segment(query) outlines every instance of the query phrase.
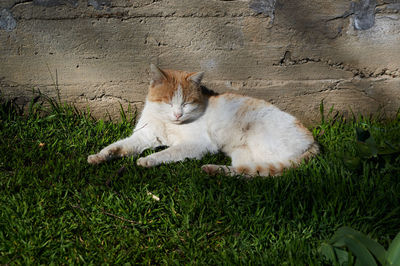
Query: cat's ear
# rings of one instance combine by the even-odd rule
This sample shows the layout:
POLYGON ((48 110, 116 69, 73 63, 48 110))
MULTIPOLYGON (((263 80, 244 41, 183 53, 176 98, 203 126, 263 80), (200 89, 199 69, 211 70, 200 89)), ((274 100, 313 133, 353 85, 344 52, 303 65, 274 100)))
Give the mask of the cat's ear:
POLYGON ((166 79, 165 75, 162 70, 153 64, 151 64, 150 67, 150 85, 162 84, 160 83, 162 83, 164 79, 166 79))
POLYGON ((188 81, 189 80, 197 84, 200 84, 204 75, 204 72, 197 72, 192 74, 188 77, 188 81))

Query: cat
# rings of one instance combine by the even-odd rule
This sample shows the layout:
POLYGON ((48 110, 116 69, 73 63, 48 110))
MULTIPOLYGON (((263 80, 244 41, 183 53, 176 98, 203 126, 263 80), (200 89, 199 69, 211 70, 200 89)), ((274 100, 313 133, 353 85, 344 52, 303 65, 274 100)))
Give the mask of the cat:
POLYGON ((182 161, 189 157, 199 159, 208 153, 214 154, 221 151, 232 159, 232 166, 210 164, 202 166, 202 170, 209 174, 241 175, 249 177, 258 176, 274 176, 281 175, 284 170, 298 165, 304 160, 308 160, 319 152, 319 148, 310 131, 303 126, 296 118, 263 100, 231 93, 217 94, 205 88, 201 83, 204 73, 161 69, 151 63, 150 70, 151 80, 144 108, 133 133, 130 137, 118 141, 104 148, 99 153, 88 156, 88 164, 98 164, 117 157, 141 154, 145 149, 163 146, 169 147, 137 160, 137 165, 145 167, 151 167, 165 163, 182 161))

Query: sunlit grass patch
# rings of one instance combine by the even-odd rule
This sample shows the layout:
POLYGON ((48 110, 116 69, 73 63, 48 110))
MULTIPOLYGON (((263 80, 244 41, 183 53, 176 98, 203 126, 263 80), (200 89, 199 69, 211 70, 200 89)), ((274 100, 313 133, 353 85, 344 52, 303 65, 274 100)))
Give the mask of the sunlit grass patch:
POLYGON ((0 264, 56 263, 135 263, 162 264, 166 263, 231 264, 246 263, 280 265, 286 263, 296 265, 329 263, 318 251, 318 247, 339 228, 345 225, 366 233, 386 248, 400 229, 400 160, 397 151, 400 141, 400 120, 398 116, 388 120, 361 118, 347 120, 339 116, 327 118, 319 125, 313 128, 313 133, 322 148, 322 153, 308 163, 284 173, 283 177, 246 179, 221 176, 209 177, 200 170, 201 165, 208 163, 228 164, 230 160, 221 154, 147 169, 138 167, 133 157, 116 160, 97 166, 88 165, 86 161, 88 155, 117 140, 131 134, 136 118, 122 111, 122 121, 117 123, 98 121, 70 106, 58 104, 46 108, 34 101, 27 115, 22 115, 13 104, 3 102, 0 108, 0 264), (360 137, 361 129, 370 133, 379 152, 375 151, 370 139, 360 137), (372 153, 368 154, 362 145, 371 148, 372 153), (392 152, 382 153, 385 146, 392 152), (357 164, 348 163, 355 159, 357 164))

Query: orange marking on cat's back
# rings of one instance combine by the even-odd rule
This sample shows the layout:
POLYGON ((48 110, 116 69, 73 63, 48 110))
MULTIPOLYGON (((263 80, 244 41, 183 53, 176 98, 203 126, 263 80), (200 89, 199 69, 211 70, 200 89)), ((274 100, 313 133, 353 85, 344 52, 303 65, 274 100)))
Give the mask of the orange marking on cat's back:
POLYGON ((219 97, 222 95, 215 95, 217 96, 213 96, 209 97, 208 102, 209 105, 213 107, 215 107, 218 103, 221 98, 219 97))
POLYGON ((266 107, 270 104, 264 101, 264 100, 253 98, 243 96, 244 100, 241 105, 238 109, 236 113, 236 116, 239 118, 246 117, 244 116, 252 115, 252 113, 256 111, 266 107))
POLYGON ((251 126, 251 125, 252 124, 248 123, 242 128, 242 132, 245 132, 250 130, 251 126))
POLYGON ((222 100, 230 101, 236 99, 238 99, 244 97, 244 96, 236 94, 231 93, 227 92, 229 93, 225 93, 213 96, 210 97, 209 100, 210 105, 216 105, 222 100))
POLYGON ((252 106, 256 108, 260 108, 264 107, 271 106, 271 103, 270 103, 266 101, 261 99, 248 97, 248 100, 247 98, 246 103, 250 106, 252 106))

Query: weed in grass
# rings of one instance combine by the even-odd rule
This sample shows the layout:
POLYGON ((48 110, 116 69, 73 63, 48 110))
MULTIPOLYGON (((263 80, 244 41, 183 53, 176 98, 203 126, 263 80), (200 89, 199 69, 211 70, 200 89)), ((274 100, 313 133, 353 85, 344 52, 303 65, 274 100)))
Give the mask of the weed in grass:
POLYGON ((389 154, 390 160, 380 159, 379 146, 396 147, 400 141, 400 117, 386 121, 363 118, 346 120, 339 115, 328 116, 312 131, 323 149, 322 154, 298 168, 286 171, 282 177, 245 179, 220 176, 210 177, 200 171, 202 164, 227 164, 230 160, 221 154, 147 169, 136 167, 134 158, 124 158, 93 167, 87 164, 86 157, 100 147, 131 134, 135 118, 124 113, 122 122, 114 123, 94 119, 70 106, 62 104, 46 107, 37 98, 32 104, 28 115, 22 116, 20 110, 12 103, 3 102, 0 107, 0 264, 125 263, 167 264, 189 263, 198 264, 267 264, 274 265, 289 264, 293 265, 326 264, 330 263, 318 251, 318 247, 339 228, 345 225, 367 233, 387 249, 400 228, 400 207, 399 159, 397 153, 389 154), (358 157, 357 127, 368 131, 378 148, 377 157, 361 157, 357 168, 350 167, 338 153, 358 157))
POLYGON ((331 240, 321 245, 320 252, 335 265, 346 265, 355 263, 357 265, 378 265, 377 262, 381 265, 400 265, 400 234, 399 232, 386 251, 382 245, 381 245, 360 232, 348 227, 340 227, 331 240), (347 247, 350 252, 342 248, 347 247), (356 258, 352 255, 354 254, 356 258))

